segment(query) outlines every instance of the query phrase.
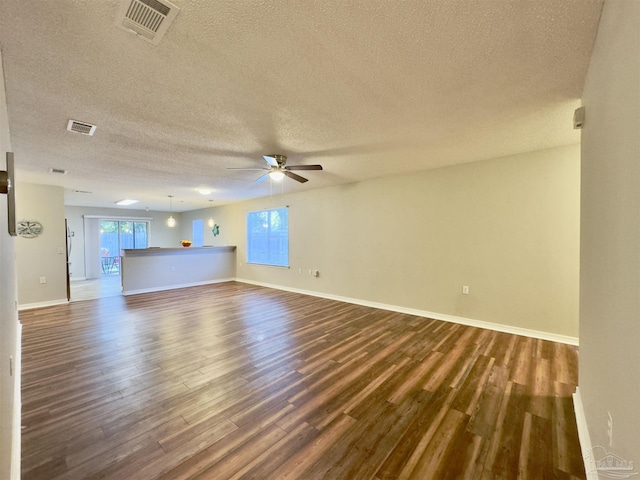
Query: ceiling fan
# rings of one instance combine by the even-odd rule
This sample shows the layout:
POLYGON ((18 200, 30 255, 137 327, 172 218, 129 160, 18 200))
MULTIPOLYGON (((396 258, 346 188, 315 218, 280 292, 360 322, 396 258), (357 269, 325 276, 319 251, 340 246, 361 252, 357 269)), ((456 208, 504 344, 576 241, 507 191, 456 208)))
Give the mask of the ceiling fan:
POLYGON ((280 180, 285 176, 286 176, 301 183, 307 182, 309 180, 292 172, 292 170, 323 170, 322 165, 286 165, 287 156, 275 154, 273 155, 267 155, 263 156, 264 160, 267 162, 268 166, 260 168, 229 168, 236 170, 243 170, 252 171, 257 170, 267 172, 255 181, 258 183, 265 181, 269 177, 275 180, 280 180))

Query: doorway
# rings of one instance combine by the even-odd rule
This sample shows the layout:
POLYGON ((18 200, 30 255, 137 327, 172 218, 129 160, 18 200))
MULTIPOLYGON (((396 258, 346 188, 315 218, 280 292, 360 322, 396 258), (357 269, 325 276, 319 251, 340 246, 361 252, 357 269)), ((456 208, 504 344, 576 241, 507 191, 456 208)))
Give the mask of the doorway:
POLYGON ((84 243, 85 272, 86 278, 71 283, 71 301, 77 301, 121 295, 121 251, 125 249, 148 248, 149 226, 149 219, 108 219, 90 216, 85 216, 84 243))

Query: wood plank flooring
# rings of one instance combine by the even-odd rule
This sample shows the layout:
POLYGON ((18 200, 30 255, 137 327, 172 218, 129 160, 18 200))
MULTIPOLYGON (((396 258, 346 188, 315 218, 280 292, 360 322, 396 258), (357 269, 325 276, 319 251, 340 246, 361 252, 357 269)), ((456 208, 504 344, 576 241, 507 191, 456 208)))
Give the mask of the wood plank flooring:
POLYGON ((553 479, 585 478, 578 440, 571 395, 577 383, 577 350, 570 346, 249 285, 231 282, 221 284, 126 297, 112 297, 20 312, 23 329, 23 479, 351 479, 553 479))

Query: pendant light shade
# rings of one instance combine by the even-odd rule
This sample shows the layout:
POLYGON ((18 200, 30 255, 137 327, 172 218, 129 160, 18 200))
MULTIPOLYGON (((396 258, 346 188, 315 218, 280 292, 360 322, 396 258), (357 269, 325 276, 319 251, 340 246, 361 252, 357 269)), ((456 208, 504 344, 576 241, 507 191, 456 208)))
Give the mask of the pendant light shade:
POLYGON ((172 195, 168 195, 170 202, 170 215, 166 223, 169 228, 174 228, 176 225, 176 220, 173 218, 172 213, 172 195))

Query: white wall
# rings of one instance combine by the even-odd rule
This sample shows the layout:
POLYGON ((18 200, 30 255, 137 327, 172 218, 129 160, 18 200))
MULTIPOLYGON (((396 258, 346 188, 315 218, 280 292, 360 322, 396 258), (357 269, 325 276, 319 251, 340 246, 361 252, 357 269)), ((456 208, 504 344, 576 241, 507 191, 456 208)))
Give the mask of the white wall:
POLYGON ((640 470, 640 0, 606 0, 584 88, 583 100, 586 116, 582 136, 582 199, 580 337, 580 390, 593 446, 601 446, 635 463, 635 472, 640 470), (613 446, 608 445, 607 426, 608 411, 614 419, 613 446))
POLYGON ((70 228, 74 233, 72 239, 73 245, 70 259, 71 263, 71 279, 86 279, 86 269, 84 227, 84 215, 99 216, 106 219, 124 217, 151 218, 149 234, 149 246, 162 247, 178 247, 181 236, 179 226, 181 221, 179 212, 171 214, 178 220, 178 228, 168 228, 165 223, 170 213, 166 212, 127 209, 66 206, 64 210, 70 228))
MULTIPOLYGON (((20 347, 18 338, 19 330, 17 307, 17 284, 15 264, 15 239, 8 235, 7 202, 7 195, 0 195, 0 478, 16 480, 20 479, 20 404, 19 400, 20 386, 19 365, 14 365, 13 376, 10 371, 10 357, 14 362, 19 359, 20 347)), ((6 170, 5 153, 11 149, 2 66, 2 59, 0 55, 0 170, 6 170)), ((21 159, 15 158, 17 165, 21 159)))
MULTIPOLYGON (((214 239, 209 229, 205 229, 205 244, 237 246, 237 276, 242 279, 371 302, 494 323, 570 337, 578 337, 579 221, 579 145, 560 148, 418 173, 257 200, 216 208, 213 214, 222 234, 214 239), (246 211, 290 205, 290 269, 246 265, 245 215, 246 211), (317 278, 308 276, 308 269, 318 269, 321 275, 317 278), (470 286, 470 295, 461 295, 462 285, 470 286)), ((183 236, 191 238, 187 227, 193 218, 209 219, 211 209, 183 213, 183 236)))
POLYGON ((64 209, 64 191, 62 187, 24 183, 18 181, 16 188, 16 220, 38 220, 43 226, 43 231, 40 236, 32 238, 17 237, 16 243, 18 282, 18 299, 20 308, 67 302, 64 209), (40 283, 40 277, 45 277, 46 283, 40 283))

